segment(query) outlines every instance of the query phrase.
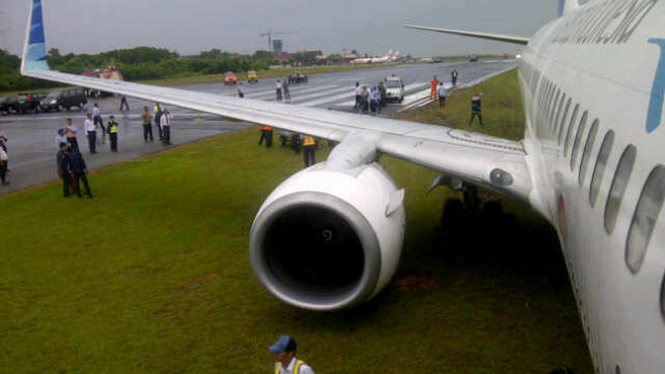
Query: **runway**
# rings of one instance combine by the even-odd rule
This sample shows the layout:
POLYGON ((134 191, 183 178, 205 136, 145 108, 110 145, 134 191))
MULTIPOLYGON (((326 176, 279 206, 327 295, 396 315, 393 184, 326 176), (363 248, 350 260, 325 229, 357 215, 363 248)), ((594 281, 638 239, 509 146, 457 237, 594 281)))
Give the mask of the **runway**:
MULTIPOLYGON (((9 170, 8 179, 12 184, 0 189, 1 194, 57 179, 55 155, 58 150, 54 139, 57 129, 64 126, 67 118, 72 118, 79 129, 78 142, 90 170, 168 149, 155 138, 155 142, 144 142, 140 115, 145 104, 151 111, 154 104, 143 100, 128 98, 131 111, 119 111, 119 97, 90 99, 85 110, 91 110, 94 103, 98 104, 105 122, 113 114, 119 124, 119 152, 111 154, 108 142, 97 145, 98 153, 93 155, 89 153, 83 125, 85 111, 58 112, 0 117, 0 131, 8 137, 9 170)), ((291 102, 283 105, 297 105, 343 111, 353 111, 355 83, 371 86, 393 74, 402 78, 405 83, 405 96, 402 103, 389 103, 385 109, 383 115, 400 110, 416 108, 428 103, 429 82, 434 74, 449 85, 450 73, 454 68, 459 72, 458 87, 473 83, 482 78, 515 66, 515 61, 492 61, 393 66, 342 72, 311 75, 307 83, 290 84, 291 102)), ((215 116, 179 108, 169 108, 173 114, 172 143, 178 145, 251 126, 247 123, 230 121, 215 116)), ((259 82, 254 84, 245 83, 247 99, 275 101, 275 83, 277 78, 262 79, 259 73, 259 82)), ((226 86, 221 83, 182 86, 177 88, 200 92, 214 93, 226 96, 236 96, 236 86, 226 86)))

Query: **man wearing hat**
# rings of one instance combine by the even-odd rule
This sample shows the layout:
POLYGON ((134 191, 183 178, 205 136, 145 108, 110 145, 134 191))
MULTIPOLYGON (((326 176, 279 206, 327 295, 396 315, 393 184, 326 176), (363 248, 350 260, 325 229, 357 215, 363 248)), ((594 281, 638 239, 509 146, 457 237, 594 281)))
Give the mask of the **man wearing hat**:
POLYGON ((275 368, 274 374, 314 374, 313 369, 303 362, 303 361, 296 358, 296 343, 294 339, 287 335, 283 335, 268 349, 274 354, 275 368))

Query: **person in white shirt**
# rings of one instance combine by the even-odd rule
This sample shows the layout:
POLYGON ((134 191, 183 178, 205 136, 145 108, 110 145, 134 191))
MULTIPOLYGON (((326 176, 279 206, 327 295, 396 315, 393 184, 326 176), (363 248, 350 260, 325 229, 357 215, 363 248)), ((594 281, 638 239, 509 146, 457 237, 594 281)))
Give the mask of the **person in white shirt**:
POLYGON ((170 138, 170 129, 172 118, 172 117, 169 110, 163 109, 163 113, 160 119, 160 125, 162 129, 163 141, 164 145, 171 145, 170 138))
POLYGON ((96 126, 97 124, 101 127, 102 131, 101 145, 105 143, 105 139, 106 129, 103 123, 99 108, 97 103, 95 103, 93 109, 92 116, 93 114, 93 121, 96 126))
POLYGON ((276 89, 276 100, 277 102, 281 102, 282 100, 282 84, 280 80, 277 80, 276 83, 275 87, 276 89))
POLYGON ((354 109, 358 109, 360 107, 362 96, 361 98, 362 89, 359 84, 359 82, 356 82, 355 85, 355 102, 354 109))
POLYGON ((295 341, 292 337, 285 335, 279 338, 269 349, 273 354, 275 363, 274 370, 274 374, 315 374, 311 367, 296 357, 296 350, 297 346, 295 341))
POLYGON ((86 132, 88 140, 90 153, 93 154, 97 153, 96 150, 96 125, 92 118, 92 114, 88 112, 87 118, 84 122, 84 128, 86 132))
POLYGON ((439 106, 441 107, 445 106, 445 103, 447 92, 442 81, 439 83, 438 92, 439 106))
POLYGON ((6 179, 7 167, 8 159, 8 155, 2 147, 3 143, 4 142, 0 141, 0 178, 1 184, 2 186, 6 186, 10 184, 6 179))
POLYGON ((242 82, 240 82, 237 88, 237 91, 239 98, 244 98, 245 93, 245 89, 242 82))

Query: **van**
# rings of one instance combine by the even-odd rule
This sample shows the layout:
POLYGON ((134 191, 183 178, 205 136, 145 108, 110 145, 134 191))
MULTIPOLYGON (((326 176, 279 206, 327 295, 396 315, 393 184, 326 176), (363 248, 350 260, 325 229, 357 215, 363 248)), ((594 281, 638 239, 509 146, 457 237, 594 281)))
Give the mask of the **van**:
POLYGON ((72 108, 76 108, 79 110, 83 110, 87 101, 84 89, 82 88, 75 88, 51 92, 48 96, 41 101, 41 106, 43 111, 58 110, 58 111, 69 110, 72 108))

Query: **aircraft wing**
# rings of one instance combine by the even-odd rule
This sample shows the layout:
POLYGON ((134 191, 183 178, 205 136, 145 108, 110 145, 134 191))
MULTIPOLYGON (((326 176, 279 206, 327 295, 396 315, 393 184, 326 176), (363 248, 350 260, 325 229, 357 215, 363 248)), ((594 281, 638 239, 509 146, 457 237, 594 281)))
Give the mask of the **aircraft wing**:
POLYGON ((489 187, 499 192, 529 203, 532 190, 531 178, 526 161, 526 153, 521 143, 443 127, 390 119, 284 104, 195 92, 180 89, 109 80, 63 73, 50 70, 47 65, 41 11, 41 0, 34 0, 24 47, 21 73, 26 76, 105 91, 209 113, 258 124, 263 124, 278 128, 341 142, 358 135, 369 134, 375 140, 372 144, 374 151, 410 161, 471 182, 489 187))
POLYGON ((444 33, 454 34, 459 35, 478 38, 504 42, 523 45, 527 45, 530 39, 521 37, 477 32, 459 30, 439 28, 411 25, 404 25, 404 27, 414 29, 444 33))

